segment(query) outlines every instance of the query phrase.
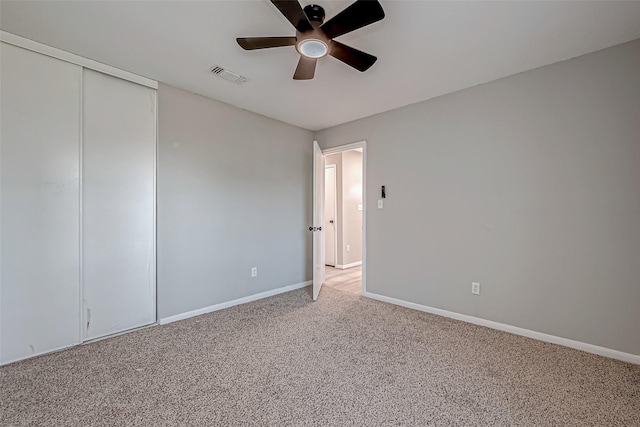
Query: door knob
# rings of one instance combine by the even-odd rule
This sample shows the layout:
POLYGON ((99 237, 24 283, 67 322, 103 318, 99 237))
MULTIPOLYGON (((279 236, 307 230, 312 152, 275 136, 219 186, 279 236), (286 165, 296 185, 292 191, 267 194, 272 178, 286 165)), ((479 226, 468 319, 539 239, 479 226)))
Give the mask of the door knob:
POLYGON ((322 231, 322 227, 318 227, 317 229, 318 231, 322 231))
POLYGON ((310 231, 314 231, 314 227, 311 227, 310 225, 309 230, 310 231))
POLYGON ((332 220, 328 221, 332 224, 334 223, 334 220, 332 220))

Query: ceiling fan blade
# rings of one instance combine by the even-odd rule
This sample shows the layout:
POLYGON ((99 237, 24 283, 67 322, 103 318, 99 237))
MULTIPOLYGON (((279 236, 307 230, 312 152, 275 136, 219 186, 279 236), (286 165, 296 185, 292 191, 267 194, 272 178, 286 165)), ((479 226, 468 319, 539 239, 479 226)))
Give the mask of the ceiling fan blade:
POLYGON ((243 49, 247 50, 251 50, 269 48, 295 45, 296 37, 249 37, 247 38, 236 38, 237 42, 243 49))
POLYGON ((309 58, 301 55, 295 72, 293 78, 295 80, 306 80, 313 79, 315 73, 317 58, 309 58))
POLYGON ((304 32, 313 30, 313 28, 309 22, 307 17, 302 8, 297 0, 270 0, 299 32, 304 32))
POLYGON ((332 39, 378 21, 384 18, 385 14, 379 1, 375 0, 358 0, 328 21, 319 27, 328 37, 332 39))
POLYGON ((334 40, 332 40, 329 54, 335 58, 360 71, 363 72, 370 68, 376 61, 377 57, 343 44, 334 40))

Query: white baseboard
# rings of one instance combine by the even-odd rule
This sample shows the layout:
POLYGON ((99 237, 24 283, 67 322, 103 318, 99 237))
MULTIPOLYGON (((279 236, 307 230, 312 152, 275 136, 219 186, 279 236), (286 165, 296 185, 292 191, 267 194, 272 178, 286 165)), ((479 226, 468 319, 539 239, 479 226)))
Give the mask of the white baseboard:
POLYGON ((200 315, 216 311, 238 305, 247 303, 294 290, 306 287, 312 284, 312 280, 279 288, 268 291, 229 301, 209 306, 183 313, 159 319, 158 324, 162 325, 200 315))
POLYGON ((517 327, 480 318, 449 311, 410 302, 368 292, 363 292, 364 296, 381 301, 429 313, 446 317, 502 331, 568 347, 594 354, 611 358, 634 364, 640 364, 640 356, 590 344, 559 337, 517 327))
POLYGON ((352 263, 343 265, 336 265, 335 268, 342 269, 346 269, 362 265, 362 261, 352 263))

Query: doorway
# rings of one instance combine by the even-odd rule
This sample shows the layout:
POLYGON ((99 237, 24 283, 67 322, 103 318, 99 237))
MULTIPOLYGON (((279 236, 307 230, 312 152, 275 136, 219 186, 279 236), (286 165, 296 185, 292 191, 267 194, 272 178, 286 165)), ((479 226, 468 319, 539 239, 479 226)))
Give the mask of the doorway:
POLYGON ((332 267, 336 267, 337 249, 337 201, 336 164, 325 164, 325 215, 324 219, 325 239, 325 264, 332 267))
POLYGON ((365 256, 365 217, 364 213, 365 143, 361 142, 322 151, 325 162, 324 230, 325 244, 325 285, 337 290, 354 294, 361 294, 365 291, 363 276, 363 267, 365 256))

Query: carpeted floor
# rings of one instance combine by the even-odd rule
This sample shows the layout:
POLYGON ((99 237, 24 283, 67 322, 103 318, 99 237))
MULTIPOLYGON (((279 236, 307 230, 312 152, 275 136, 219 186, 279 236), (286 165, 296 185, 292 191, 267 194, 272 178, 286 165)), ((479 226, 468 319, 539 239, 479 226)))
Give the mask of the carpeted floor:
POLYGON ((4 426, 160 426, 164 425, 205 426, 428 426, 640 426, 640 367, 558 346, 404 308, 325 288, 318 302, 311 302, 308 288, 163 326, 153 327, 0 368, 0 424, 4 426))

